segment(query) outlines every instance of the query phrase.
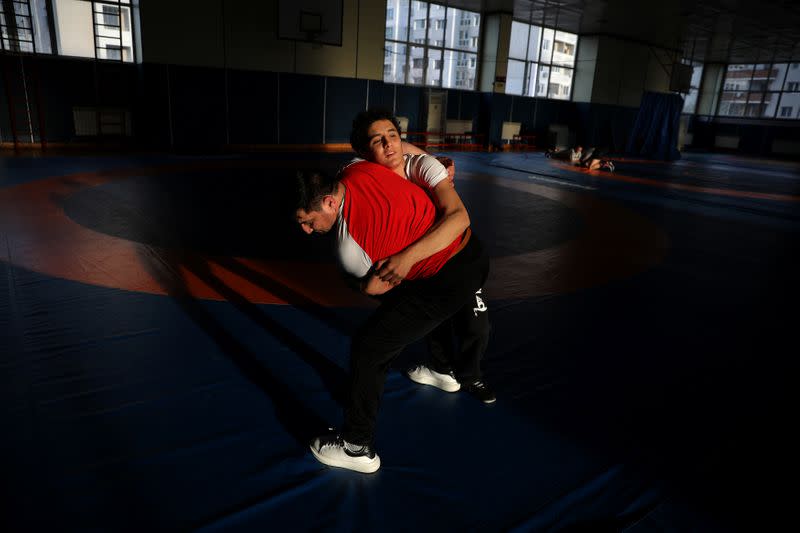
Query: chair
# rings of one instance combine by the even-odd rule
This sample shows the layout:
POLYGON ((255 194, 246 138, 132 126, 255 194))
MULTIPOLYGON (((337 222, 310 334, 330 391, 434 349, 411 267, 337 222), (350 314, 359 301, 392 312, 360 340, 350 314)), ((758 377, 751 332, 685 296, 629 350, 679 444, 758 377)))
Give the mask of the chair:
POLYGON ((504 121, 502 125, 501 136, 501 141, 505 144, 511 144, 514 139, 519 136, 521 127, 521 122, 510 122, 504 121))

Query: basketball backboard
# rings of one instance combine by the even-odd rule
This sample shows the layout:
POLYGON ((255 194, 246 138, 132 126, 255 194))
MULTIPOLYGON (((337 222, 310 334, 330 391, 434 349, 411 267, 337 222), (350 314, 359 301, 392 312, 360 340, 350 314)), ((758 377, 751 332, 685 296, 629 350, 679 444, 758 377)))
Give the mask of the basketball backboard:
POLYGON ((279 39, 302 41, 338 46, 342 45, 343 0, 278 0, 278 30, 277 34, 279 39))

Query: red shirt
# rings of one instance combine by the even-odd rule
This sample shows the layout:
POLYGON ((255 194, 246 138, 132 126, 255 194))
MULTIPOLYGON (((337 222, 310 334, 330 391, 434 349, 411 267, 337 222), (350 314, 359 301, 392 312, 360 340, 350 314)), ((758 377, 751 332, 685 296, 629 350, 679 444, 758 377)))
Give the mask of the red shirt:
MULTIPOLYGON (((365 161, 350 165, 344 169, 341 183, 346 187, 339 232, 340 258, 346 270, 360 278, 367 273, 363 267, 348 267, 357 262, 368 265, 399 252, 422 237, 434 223, 436 215, 435 207, 425 191, 387 168, 377 164, 365 161), (355 261, 341 255, 354 253, 353 242, 346 243, 349 238, 363 251, 364 256, 355 261)), ((413 265, 406 278, 410 280, 428 278, 437 273, 448 260, 461 241, 463 236, 459 236, 443 250, 413 265)))

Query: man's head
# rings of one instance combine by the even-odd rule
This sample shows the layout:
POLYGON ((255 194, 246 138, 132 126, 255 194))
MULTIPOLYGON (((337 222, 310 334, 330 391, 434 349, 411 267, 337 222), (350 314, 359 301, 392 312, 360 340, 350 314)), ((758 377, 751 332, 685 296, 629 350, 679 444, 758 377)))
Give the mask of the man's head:
POLYGON ((311 171, 301 171, 296 174, 295 191, 296 195, 295 212, 295 219, 307 234, 316 233, 327 233, 336 224, 341 198, 338 194, 339 181, 321 172, 311 171))
POLYGON ((394 170, 403 165, 403 156, 400 125, 392 113, 384 109, 371 109, 358 113, 353 122, 350 137, 351 146, 363 158, 394 170))

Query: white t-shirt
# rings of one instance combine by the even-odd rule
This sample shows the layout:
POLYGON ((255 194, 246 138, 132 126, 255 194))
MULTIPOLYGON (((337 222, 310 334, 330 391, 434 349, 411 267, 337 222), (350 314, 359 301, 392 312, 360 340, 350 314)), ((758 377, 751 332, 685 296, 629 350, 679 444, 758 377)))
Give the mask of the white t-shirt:
MULTIPOLYGON (((404 154, 405 163, 404 168, 406 174, 406 178, 416 185, 424 189, 431 195, 434 188, 445 179, 449 176, 447 170, 434 156, 427 154, 404 154)), ((356 156, 346 166, 365 160, 356 156)))

